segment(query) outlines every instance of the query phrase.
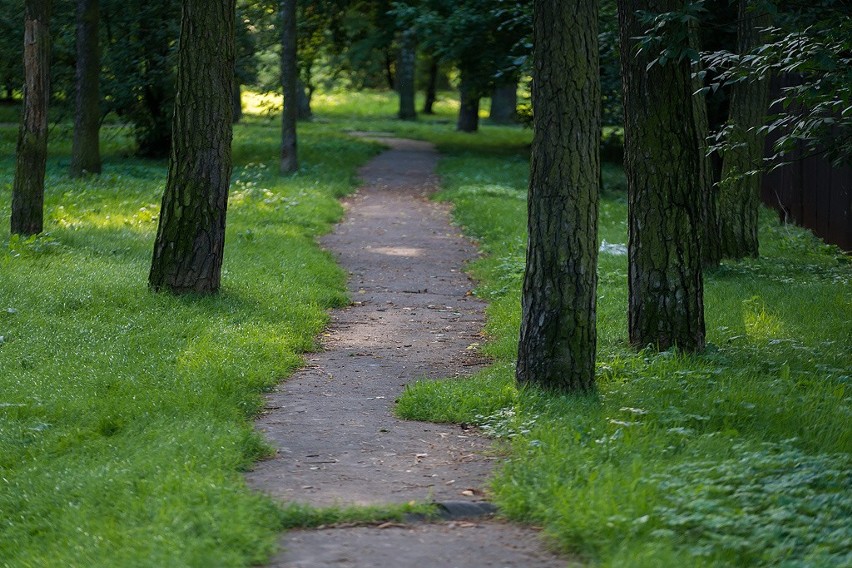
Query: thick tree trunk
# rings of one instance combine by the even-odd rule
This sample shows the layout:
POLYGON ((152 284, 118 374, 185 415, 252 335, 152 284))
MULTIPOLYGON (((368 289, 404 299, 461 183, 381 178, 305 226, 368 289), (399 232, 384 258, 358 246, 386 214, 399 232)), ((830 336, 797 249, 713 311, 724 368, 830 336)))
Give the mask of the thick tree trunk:
POLYGON ((48 122, 47 116, 49 93, 49 67, 50 39, 49 28, 50 0, 25 0, 24 7, 25 16, 24 29, 24 59, 25 81, 23 93, 23 113, 17 145, 16 165, 12 196, 11 234, 30 235, 41 233, 43 229, 44 184, 47 152, 48 122))
POLYGON ((492 122, 499 124, 511 124, 517 121, 517 103, 518 99, 517 94, 518 84, 516 80, 507 84, 499 85, 493 90, 489 117, 492 122))
POLYGON ((231 171, 232 108, 235 50, 234 42, 235 0, 184 0, 181 24, 177 87, 168 180, 163 199, 149 280, 152 290, 166 289, 175 293, 213 293, 219 289, 224 246, 226 213, 231 171))
POLYGON ((693 84, 688 60, 650 66, 648 51, 637 52, 636 39, 645 29, 636 16, 637 11, 665 12, 677 10, 682 4, 677 0, 618 0, 619 9, 625 124, 625 167, 628 184, 629 234, 629 335, 631 344, 637 347, 651 346, 664 350, 672 346, 688 351, 702 351, 705 341, 703 301, 702 263, 699 240, 702 219, 699 180, 701 161, 698 149, 693 84))
POLYGON ((401 34, 397 68, 397 88, 399 96, 399 108, 398 117, 402 120, 415 120, 417 116, 415 105, 415 78, 416 46, 414 30, 406 30, 401 34))
POLYGON ((430 63, 427 85, 425 95, 423 111, 424 114, 434 115, 433 106, 437 99, 437 89, 438 67, 437 60, 433 58, 430 63))
MULTIPOLYGON (((701 196, 701 221, 699 238, 700 242, 703 267, 708 268, 718 267, 721 257, 721 230, 718 209, 718 187, 715 182, 714 169, 712 159, 708 152, 709 122, 706 95, 698 92, 705 86, 698 72, 700 63, 693 63, 693 100, 699 158, 699 185, 701 196)), ((691 45, 696 51, 700 51, 697 29, 692 28, 690 37, 691 45)))
POLYGON ((309 120, 313 117, 311 106, 311 92, 300 79, 297 83, 297 88, 298 106, 297 119, 301 121, 309 120))
POLYGON ((280 171, 282 175, 292 173, 298 170, 297 140, 298 93, 297 46, 296 0, 281 0, 280 7, 280 20, 282 27, 282 48, 281 63, 283 94, 282 132, 282 142, 280 162, 280 171))
POLYGON ((243 112, 242 111, 241 86, 235 78, 232 99, 232 122, 235 124, 239 123, 242 117, 243 112))
POLYGON ((99 0, 78 0, 76 15, 76 47, 77 55, 75 81, 76 94, 75 107, 75 120, 70 171, 71 177, 78 177, 86 173, 101 173, 101 163, 99 141, 100 113, 99 100, 100 55, 98 29, 99 21, 99 0))
POLYGON ((457 124, 457 130, 464 132, 475 132, 478 130, 479 120, 480 96, 474 90, 465 76, 465 72, 462 71, 460 90, 460 106, 457 124))
POLYGON ((530 383, 565 392, 586 391, 594 387, 596 332, 597 239, 600 125, 600 90, 597 41, 598 5, 595 0, 536 0, 534 4, 533 101, 535 112, 528 208, 529 237, 522 300, 522 316, 516 379, 522 384, 530 383))
MULTIPOLYGON (((758 236, 759 190, 762 176, 760 170, 764 153, 764 135, 758 131, 763 124, 768 109, 770 76, 769 75, 735 84, 732 89, 729 119, 731 148, 725 152, 723 158, 720 200, 722 253, 725 258, 737 259, 758 256, 758 236)), ((738 50, 741 55, 747 54, 761 43, 761 30, 771 24, 771 15, 760 10, 755 1, 740 0, 738 18, 738 50)))

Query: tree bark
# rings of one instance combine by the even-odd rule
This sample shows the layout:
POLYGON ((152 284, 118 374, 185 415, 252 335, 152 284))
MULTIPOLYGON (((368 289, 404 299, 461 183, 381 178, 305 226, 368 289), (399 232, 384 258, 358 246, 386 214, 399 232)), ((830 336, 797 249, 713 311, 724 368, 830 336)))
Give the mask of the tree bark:
POLYGON ((233 124, 239 123, 242 117, 241 86, 235 77, 232 99, 232 120, 233 124))
POLYGON ((400 36, 400 46, 397 65, 397 88, 399 96, 399 108, 398 117, 402 120, 416 120, 417 116, 415 105, 415 78, 416 46, 414 30, 405 30, 400 36))
POLYGON ((464 132, 477 132, 479 123, 479 116, 480 98, 479 94, 475 92, 465 76, 465 71, 462 69, 460 88, 460 106, 457 124, 457 130, 464 132))
POLYGON ((283 96, 282 131, 282 142, 280 162, 280 173, 284 175, 298 171, 297 140, 298 90, 296 9, 296 0, 281 0, 280 7, 280 19, 282 27, 282 50, 281 61, 283 96))
POLYGON ((313 117, 311 106, 311 97, 312 99, 311 89, 307 88, 300 79, 297 83, 298 108, 297 119, 301 121, 309 120, 313 117))
POLYGON ((76 99, 75 104, 75 120, 70 171, 71 177, 78 177, 86 173, 101 173, 101 161, 99 143, 100 113, 99 77, 100 73, 100 55, 98 29, 99 25, 99 0, 78 0, 76 11, 76 48, 77 56, 75 76, 76 99))
POLYGON ((155 291, 165 289, 175 293, 213 293, 219 289, 224 246, 226 210, 231 171, 232 105, 235 78, 234 73, 235 49, 234 42, 235 0, 184 0, 181 22, 177 86, 168 179, 163 199, 149 280, 150 288, 155 291))
POLYGON ((686 60, 649 66, 650 54, 646 51, 638 52, 636 38, 645 30, 636 15, 636 11, 669 12, 681 8, 680 0, 618 0, 619 9, 625 125, 625 167, 628 184, 629 234, 628 278, 629 288, 629 336, 631 344, 637 347, 651 346, 663 350, 676 346, 685 351, 698 351, 704 349, 705 337, 701 248, 699 242, 701 223, 700 162, 690 63, 686 60))
POLYGON ((423 113, 431 115, 434 114, 433 107, 437 99, 437 90, 438 68, 437 60, 433 58, 430 63, 427 85, 426 89, 423 109, 423 113))
POLYGON ((48 120, 50 35, 49 30, 50 0, 26 0, 24 4, 24 58, 25 82, 23 92, 23 112, 17 145, 16 167, 12 195, 11 234, 30 235, 41 233, 43 229, 44 184, 47 152, 48 120))
POLYGON ((492 122, 499 124, 511 124, 516 122, 517 118, 517 103, 518 99, 517 94, 518 84, 516 79, 509 83, 497 86, 493 91, 491 99, 491 105, 489 117, 492 122))
POLYGON ((600 85, 598 59, 598 3, 594 0, 535 0, 533 21, 534 125, 528 207, 529 237, 522 297, 522 316, 516 377, 520 384, 532 383, 549 389, 567 392, 587 391, 593 388, 596 344, 596 318, 598 187, 600 172, 599 149, 601 132, 600 117, 600 85))
MULTIPOLYGON (((704 268, 713 268, 719 265, 721 258, 721 229, 718 208, 718 187, 715 182, 714 167, 712 159, 708 153, 709 121, 706 95, 699 92, 704 86, 704 82, 697 71, 700 71, 700 63, 693 63, 693 100, 699 158, 699 185, 701 197, 701 219, 699 240, 701 248, 702 261, 704 268)), ((690 37, 691 47, 700 52, 699 38, 696 27, 692 26, 690 37)))
MULTIPOLYGON (((730 137, 728 142, 731 146, 723 155, 720 198, 721 228, 721 243, 722 253, 725 258, 738 259, 758 256, 759 248, 757 227, 760 199, 761 170, 764 153, 764 135, 758 130, 763 124, 768 109, 770 76, 769 75, 735 84, 732 88, 731 101, 729 113, 730 137)), ((761 29, 771 25, 771 16, 767 13, 759 11, 758 3, 750 0, 740 0, 738 18, 738 50, 741 55, 746 55, 761 43, 761 29)))

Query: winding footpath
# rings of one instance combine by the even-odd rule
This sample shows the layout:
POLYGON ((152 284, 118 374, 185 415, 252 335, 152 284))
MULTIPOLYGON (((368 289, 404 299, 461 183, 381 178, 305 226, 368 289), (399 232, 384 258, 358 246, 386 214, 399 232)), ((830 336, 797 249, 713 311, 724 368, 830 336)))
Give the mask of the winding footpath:
POLYGON ((322 243, 348 272, 351 306, 332 312, 331 324, 323 338, 323 351, 309 356, 307 366, 280 385, 269 397, 258 426, 279 454, 260 463, 247 475, 250 485, 284 501, 302 503, 317 507, 418 502, 443 502, 451 517, 475 516, 442 522, 290 531, 283 537, 281 553, 272 561, 272 567, 412 567, 425 568, 520 567, 531 568, 565 566, 568 562, 547 552, 537 532, 477 515, 490 510, 485 500, 487 478, 496 462, 488 440, 459 426, 403 421, 393 415, 393 403, 409 382, 468 374, 482 364, 473 345, 481 340, 484 304, 469 293, 473 285, 461 268, 478 253, 449 221, 449 207, 426 199, 439 185, 434 171, 439 155, 429 143, 385 137, 376 139, 390 148, 360 170, 364 185, 346 203, 347 217, 322 243))

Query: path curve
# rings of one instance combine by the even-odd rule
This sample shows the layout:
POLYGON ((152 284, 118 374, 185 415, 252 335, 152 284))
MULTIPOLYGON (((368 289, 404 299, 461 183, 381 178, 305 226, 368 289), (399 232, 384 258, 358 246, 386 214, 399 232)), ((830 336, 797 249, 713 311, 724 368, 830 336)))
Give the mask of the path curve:
MULTIPOLYGON (((247 476, 252 486, 282 500, 317 506, 484 500, 487 479, 495 460, 487 440, 459 426, 403 421, 393 415, 393 404, 405 385, 416 380, 468 374, 481 364, 474 345, 480 341, 484 304, 469 293, 473 285, 461 268, 476 256, 476 249, 449 222, 448 206, 426 199, 439 185, 434 171, 439 156, 430 143, 386 137, 376 139, 390 148, 359 170, 364 184, 346 203, 347 218, 322 241, 348 273, 352 306, 332 312, 331 324, 323 338, 324 351, 308 356, 307 365, 267 396, 267 408, 256 424, 279 454, 258 464, 247 476)), ((492 521, 413 525, 380 529, 363 527, 317 531, 291 531, 283 538, 283 552, 272 562, 276 567, 341 566, 392 566, 443 567, 506 566, 545 567, 566 565, 545 551, 535 531, 492 521)))

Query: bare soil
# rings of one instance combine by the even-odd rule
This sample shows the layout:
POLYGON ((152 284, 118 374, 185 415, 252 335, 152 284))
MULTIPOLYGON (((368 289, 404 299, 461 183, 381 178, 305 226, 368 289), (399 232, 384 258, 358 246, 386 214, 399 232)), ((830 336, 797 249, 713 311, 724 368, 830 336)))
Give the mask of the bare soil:
MULTIPOLYGON (((283 500, 320 507, 417 502, 480 502, 487 499, 487 479, 498 458, 487 439, 461 426, 403 421, 393 416, 393 403, 407 384, 417 380, 467 375, 483 363, 475 347, 481 340, 484 304, 471 294, 472 283, 462 269, 478 252, 450 223, 448 206, 427 199, 438 186, 435 170, 438 154, 429 143, 384 137, 377 139, 390 148, 360 170, 364 185, 346 203, 347 217, 322 243, 348 272, 352 306, 331 312, 331 324, 323 338, 323 351, 308 356, 308 364, 268 396, 267 408, 256 424, 279 453, 273 458, 259 463, 247 477, 252 486, 283 500)), ((283 552, 272 561, 275 567, 364 566, 470 567, 501 566, 550 567, 568 563, 547 551, 536 531, 481 517, 470 520, 397 526, 336 528, 286 533, 282 541, 283 552)))

